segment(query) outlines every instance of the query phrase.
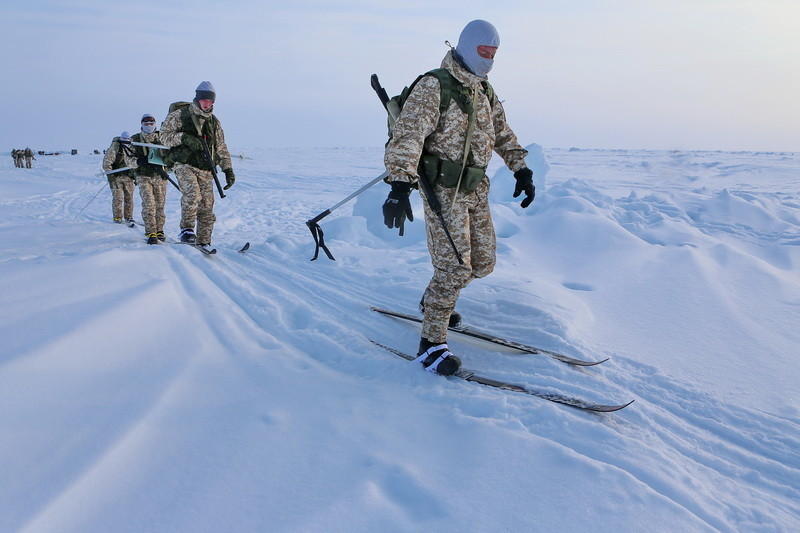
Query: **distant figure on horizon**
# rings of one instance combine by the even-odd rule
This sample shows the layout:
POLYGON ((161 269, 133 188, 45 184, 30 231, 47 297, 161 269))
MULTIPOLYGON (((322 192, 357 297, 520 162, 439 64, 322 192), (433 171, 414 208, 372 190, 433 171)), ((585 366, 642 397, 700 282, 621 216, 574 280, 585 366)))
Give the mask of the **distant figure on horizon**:
POLYGON ((28 169, 32 168, 32 160, 35 159, 32 151, 31 148, 27 147, 24 151, 25 164, 28 169))
POLYGON ((225 191, 234 185, 235 180, 230 154, 225 142, 222 126, 213 112, 216 95, 213 85, 206 80, 198 85, 193 102, 176 102, 170 105, 169 113, 162 125, 160 134, 163 144, 171 148, 165 156, 165 163, 171 166, 178 178, 182 195, 181 202, 180 241, 188 243, 196 243, 201 246, 210 246, 215 219, 214 209, 214 196, 213 171, 218 164, 222 169, 226 178, 225 191))
MULTIPOLYGON (((112 215, 115 223, 122 223, 124 219, 129 226, 134 226, 133 216, 135 183, 132 169, 106 175, 112 192, 112 215)), ((118 137, 114 137, 103 159, 102 167, 105 173, 128 166, 126 159, 132 157, 131 141, 129 133, 125 130, 118 137)))
POLYGON ((503 106, 487 80, 499 42, 499 35, 493 25, 483 20, 473 20, 462 30, 457 46, 446 53, 440 67, 421 76, 400 97, 407 95, 385 151, 385 164, 392 189, 383 206, 385 224, 390 228, 398 227, 402 236, 404 219, 414 220, 408 195, 421 174, 431 186, 433 194, 429 197, 421 187, 428 242, 434 272, 419 304, 424 316, 417 360, 429 371, 450 376, 460 368, 461 360, 451 353, 447 344, 448 325, 461 322, 455 307, 460 291, 475 279, 487 276, 495 267, 496 241, 489 205, 489 180, 485 172, 493 151, 501 156, 516 178, 514 198, 525 192, 521 207, 526 208, 533 202, 535 191, 530 170, 525 163, 526 152, 507 123, 503 106))

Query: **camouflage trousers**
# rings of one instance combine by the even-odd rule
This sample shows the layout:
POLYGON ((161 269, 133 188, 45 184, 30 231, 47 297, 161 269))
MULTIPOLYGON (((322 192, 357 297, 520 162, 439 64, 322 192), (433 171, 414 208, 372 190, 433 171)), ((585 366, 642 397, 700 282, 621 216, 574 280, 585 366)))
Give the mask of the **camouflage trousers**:
POLYGON ((428 206, 427 201, 423 201, 427 234, 427 242, 434 270, 433 276, 424 293, 424 315, 421 336, 432 342, 438 343, 446 341, 449 318, 455 307, 460 291, 474 279, 484 277, 491 273, 495 267, 496 238, 488 202, 489 188, 488 178, 484 178, 474 192, 466 194, 462 192, 457 195, 455 206, 450 213, 450 208, 456 188, 447 188, 437 185, 434 190, 440 201, 445 221, 455 244, 464 261, 463 265, 459 264, 439 219, 428 206))
POLYGON ((165 221, 165 208, 167 181, 159 176, 137 176, 137 182, 142 202, 142 217, 145 227, 145 233, 149 234, 152 233, 163 232, 165 221))
POLYGON ((32 168, 32 158, 28 157, 25 158, 26 168, 32 168))
POLYGON ((177 164, 174 168, 182 192, 181 205, 182 215, 180 225, 181 229, 195 229, 196 223, 196 238, 198 243, 205 244, 210 244, 214 223, 216 219, 213 211, 214 203, 214 183, 211 171, 201 170, 186 164, 177 164))
POLYGON ((123 219, 128 220, 133 219, 134 196, 135 182, 130 176, 112 176, 108 177, 109 182, 112 193, 112 213, 115 220, 123 219))

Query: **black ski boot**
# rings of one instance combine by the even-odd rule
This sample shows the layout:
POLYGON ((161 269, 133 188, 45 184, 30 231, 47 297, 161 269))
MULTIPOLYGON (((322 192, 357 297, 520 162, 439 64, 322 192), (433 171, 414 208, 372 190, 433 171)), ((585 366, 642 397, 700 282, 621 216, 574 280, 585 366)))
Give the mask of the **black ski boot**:
POLYGON ((166 239, 165 234, 163 231, 157 231, 156 234, 157 239, 162 242, 165 242, 166 239))
POLYGON ((148 233, 146 234, 147 238, 147 244, 152 245, 158 244, 159 240, 156 233, 148 233))
MULTIPOLYGON (((449 317, 448 328, 455 328, 460 327, 462 319, 461 315, 457 311, 453 311, 449 317)), ((424 317, 424 294, 419 303, 420 312, 424 317)))
POLYGON ((446 376, 452 375, 460 369, 462 360, 450 352, 446 343, 433 343, 424 338, 421 338, 417 358, 413 361, 421 363, 426 371, 446 376))
POLYGON ((191 228, 181 229, 180 238, 181 243, 187 243, 194 244, 196 241, 196 237, 193 229, 191 228))

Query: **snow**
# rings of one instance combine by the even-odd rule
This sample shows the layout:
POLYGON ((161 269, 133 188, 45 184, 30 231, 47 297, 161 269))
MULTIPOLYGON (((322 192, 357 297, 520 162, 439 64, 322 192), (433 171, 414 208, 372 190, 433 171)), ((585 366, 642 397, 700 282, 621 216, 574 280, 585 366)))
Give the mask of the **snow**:
MULTIPOLYGON (((612 414, 591 414, 523 395, 433 376, 370 344, 369 338, 412 352, 419 338, 416 327, 370 312, 371 304, 412 313, 431 274, 419 197, 414 195, 415 218, 402 238, 382 225, 380 207, 388 188, 380 183, 321 222, 336 260, 309 261, 314 244, 304 223, 383 171, 381 148, 250 149, 234 162, 238 180, 224 201, 217 199, 216 256, 207 257, 187 246, 146 246, 141 231, 110 223, 110 194, 106 188, 81 212, 100 187, 98 155, 39 157, 33 170, 15 169, 6 155, 0 169, 0 483, 0 531, 44 531, 796 531, 800 529, 800 412, 798 355, 800 310, 800 153, 547 149, 533 145, 528 163, 536 172, 537 196, 533 207, 523 211, 512 197, 513 176, 493 160, 491 198, 499 245, 496 272, 464 289, 458 307, 469 325, 532 345, 588 359, 612 358, 602 365, 579 370, 542 356, 522 355, 452 337, 450 344, 469 368, 491 377, 606 403, 636 400, 628 409, 612 414), (252 249, 236 253, 247 240, 252 249)), ((178 234, 179 196, 169 187, 166 233, 178 234)))

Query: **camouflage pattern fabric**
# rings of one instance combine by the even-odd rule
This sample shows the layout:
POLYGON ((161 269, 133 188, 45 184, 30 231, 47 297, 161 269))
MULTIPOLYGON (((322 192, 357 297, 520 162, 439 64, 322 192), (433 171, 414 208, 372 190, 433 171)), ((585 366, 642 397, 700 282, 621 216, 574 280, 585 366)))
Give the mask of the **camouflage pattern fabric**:
MULTIPOLYGON (((438 185, 433 188, 441 203, 446 224, 465 264, 459 264, 440 222, 424 201, 428 246, 435 273, 425 291, 422 336, 433 343, 446 342, 448 321, 461 290, 474 279, 490 274, 495 267, 496 239, 488 203, 489 179, 485 177, 471 194, 438 185), (456 201, 451 213, 450 207, 456 194, 456 201)), ((453 100, 444 113, 440 113, 441 88, 436 77, 426 76, 417 83, 405 103, 385 152, 385 163, 389 176, 386 181, 417 182, 420 157, 425 153, 460 164, 464 153, 469 118, 453 100)), ((470 143, 470 166, 487 167, 494 150, 511 170, 516 171, 526 166, 524 159, 526 152, 507 123, 503 106, 495 94, 491 103, 481 84, 483 79, 470 73, 448 51, 441 65, 470 90, 470 98, 478 91, 475 108, 475 126, 470 143)))
MULTIPOLYGON (((469 116, 462 112, 455 101, 451 101, 447 111, 441 116, 439 110, 441 89, 438 80, 432 76, 426 76, 417 83, 407 100, 393 131, 385 153, 385 165, 389 175, 388 181, 416 182, 417 178, 417 167, 423 151, 453 162, 461 163, 463 155, 469 116)), ((471 166, 486 167, 490 161, 493 150, 501 156, 509 168, 514 172, 525 166, 524 158, 527 152, 518 142, 515 135, 507 123, 503 107, 495 93, 491 104, 481 85, 483 79, 473 75, 456 62, 449 51, 440 65, 446 69, 460 82, 472 91, 479 90, 476 108, 476 124, 471 141, 471 166)))
POLYGON ((24 153, 26 168, 32 168, 32 164, 33 154, 32 150, 30 148, 26 148, 24 152, 24 153))
POLYGON ((495 265, 496 239, 488 202, 489 180, 485 176, 476 189, 469 194, 459 193, 451 213, 449 208, 456 190, 438 185, 433 188, 443 206, 443 215, 454 242, 465 263, 460 265, 438 218, 428 206, 427 200, 423 201, 427 234, 427 242, 434 270, 433 276, 424 294, 424 313, 422 329, 422 336, 432 342, 439 343, 446 341, 449 318, 455 307, 460 291, 474 279, 485 277, 493 271, 495 265))
MULTIPOLYGON (((181 205, 181 229, 193 228, 197 225, 196 231, 197 243, 210 244, 214 225, 216 218, 213 212, 214 200, 214 185, 212 171, 202 170, 190 165, 177 163, 173 168, 182 192, 181 205)), ((160 137, 163 144, 171 148, 181 145, 183 141, 183 129, 185 125, 182 120, 183 109, 179 108, 169 114, 161 126, 160 137)), ((224 134, 220 122, 216 118, 213 138, 209 144, 213 160, 223 169, 232 169, 231 157, 224 139, 224 134)), ((189 111, 196 120, 202 132, 206 122, 212 119, 212 113, 202 111, 195 101, 189 105, 189 111)))
MULTIPOLYGON (((134 164, 130 165, 132 152, 131 149, 123 146, 118 142, 119 138, 115 137, 112 141, 104 156, 102 167, 105 172, 113 170, 117 168, 121 168, 125 166, 135 166, 135 157, 133 160, 134 164)), ((130 175, 126 171, 125 175, 130 175)))
MULTIPOLYGON (((132 146, 129 152, 126 152, 126 166, 138 167, 137 158, 147 156, 151 148, 136 146, 132 146)), ((132 141, 153 144, 162 144, 158 130, 148 134, 143 132, 139 132, 131 136, 132 141)), ((134 172, 137 178, 137 183, 140 176, 158 176, 160 167, 156 165, 148 165, 139 168, 134 172)))
POLYGON ((214 223, 216 218, 213 212, 214 200, 214 189, 213 176, 211 172, 197 169, 189 165, 176 164, 173 169, 178 180, 182 192, 181 205, 182 215, 180 225, 181 229, 196 228, 196 234, 197 242, 201 244, 210 244, 214 223))
MULTIPOLYGON (((182 121, 183 108, 179 108, 169 114, 161 125, 160 136, 163 144, 171 148, 176 147, 182 144, 183 131, 186 126, 182 121)), ((231 157, 224 139, 224 133, 220 121, 214 117, 215 128, 213 132, 213 138, 209 140, 209 146, 212 151, 213 160, 223 169, 232 169, 231 157)), ((212 118, 213 113, 202 111, 195 101, 188 106, 190 114, 197 122, 202 131, 205 127, 205 123, 212 118)), ((195 130, 191 133, 197 136, 199 132, 195 130)))
POLYGON ((108 177, 109 184, 112 191, 112 212, 114 220, 118 220, 122 219, 129 220, 133 220, 134 198, 134 193, 135 185, 134 180, 130 176, 114 174, 108 177))
POLYGON ((159 176, 155 177, 147 176, 137 176, 137 182, 142 202, 142 217, 145 227, 145 233, 150 233, 163 232, 165 221, 165 206, 167 187, 167 181, 159 176))

